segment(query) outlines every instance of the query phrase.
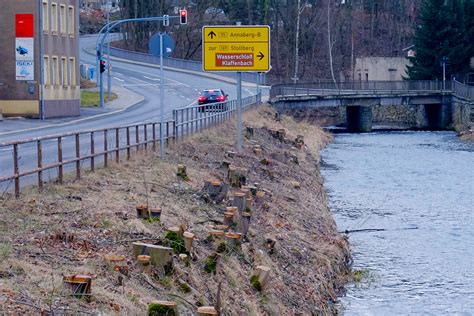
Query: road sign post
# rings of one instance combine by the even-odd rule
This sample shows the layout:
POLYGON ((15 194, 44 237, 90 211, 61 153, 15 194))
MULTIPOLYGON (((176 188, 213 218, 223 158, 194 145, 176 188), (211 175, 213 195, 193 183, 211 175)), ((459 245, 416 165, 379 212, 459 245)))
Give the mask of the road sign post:
POLYGON ((202 30, 203 46, 203 71, 237 71, 237 150, 241 151, 243 142, 242 135, 242 90, 242 76, 241 72, 267 72, 271 69, 270 62, 270 30, 269 26, 204 26, 202 30))

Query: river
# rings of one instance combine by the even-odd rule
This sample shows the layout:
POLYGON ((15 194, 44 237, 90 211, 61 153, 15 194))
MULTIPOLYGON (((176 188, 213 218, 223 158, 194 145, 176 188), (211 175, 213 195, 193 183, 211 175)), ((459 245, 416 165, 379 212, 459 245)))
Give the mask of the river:
POLYGON ((321 168, 329 198, 329 205, 335 216, 339 231, 370 229, 348 234, 354 261, 353 268, 362 272, 362 281, 347 285, 347 293, 341 300, 343 315, 474 315, 474 144, 461 142, 453 132, 416 132, 411 131, 362 134, 337 134, 334 142, 323 151, 321 168))

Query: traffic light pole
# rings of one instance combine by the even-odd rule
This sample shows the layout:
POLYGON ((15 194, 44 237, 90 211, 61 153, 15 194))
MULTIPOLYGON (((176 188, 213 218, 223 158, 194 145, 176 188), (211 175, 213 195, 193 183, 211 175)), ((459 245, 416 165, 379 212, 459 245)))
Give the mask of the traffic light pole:
MULTIPOLYGON (((170 18, 180 18, 180 24, 187 24, 187 10, 181 10, 179 16, 170 16, 166 15, 159 17, 139 18, 119 20, 118 21, 110 22, 101 29, 96 43, 99 72, 100 98, 100 107, 104 107, 104 91, 103 74, 100 70, 100 66, 103 56, 102 51, 102 47, 104 47, 104 42, 112 29, 122 24, 130 22, 139 22, 162 21, 167 25, 170 18)), ((163 33, 160 31, 160 160, 165 158, 164 148, 165 142, 164 136, 165 132, 164 111, 164 85, 163 62, 163 33)), ((110 61, 107 66, 110 67, 110 61)), ((110 92, 110 84, 109 86, 109 94, 110 92)), ((110 56, 109 52, 107 56, 110 56)))

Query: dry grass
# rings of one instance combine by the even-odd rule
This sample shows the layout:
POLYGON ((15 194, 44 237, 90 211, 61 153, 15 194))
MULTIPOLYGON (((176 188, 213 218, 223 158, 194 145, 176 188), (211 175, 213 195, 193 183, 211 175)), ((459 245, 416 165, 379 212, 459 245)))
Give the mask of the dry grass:
POLYGON ((273 120, 274 113, 266 107, 246 115, 246 123, 255 127, 254 140, 261 144, 265 158, 275 156, 268 165, 262 165, 252 152, 250 142, 246 138, 243 153, 232 158, 225 157, 225 152, 233 149, 235 129, 232 122, 191 137, 170 150, 168 161, 162 162, 152 154, 139 156, 134 160, 86 176, 79 182, 72 181, 63 186, 52 185, 42 194, 31 191, 20 200, 7 199, 2 202, 0 216, 0 312, 37 313, 42 309, 59 311, 65 309, 95 313, 136 315, 145 313, 148 302, 159 299, 177 300, 182 315, 192 315, 199 304, 215 304, 218 281, 223 283, 221 297, 224 315, 233 315, 244 312, 253 315, 288 315, 300 312, 306 314, 329 314, 333 312, 330 302, 335 301, 343 283, 349 259, 348 242, 337 233, 335 225, 327 206, 318 165, 320 150, 331 138, 314 126, 298 124, 285 116, 280 123, 273 120), (227 201, 220 205, 206 203, 201 192, 205 179, 212 178, 226 179, 226 170, 221 166, 222 160, 229 160, 234 165, 247 168, 249 183, 257 183, 269 193, 264 202, 254 206, 248 240, 239 249, 222 254, 216 276, 203 271, 204 261, 216 249, 205 241, 211 221, 221 221, 227 201), (185 224, 198 238, 195 244, 194 259, 189 266, 179 263, 171 276, 147 275, 140 272, 131 253, 131 241, 142 239, 161 244, 167 226, 185 224), (72 298, 62 285, 62 275, 68 273, 86 273, 94 276, 91 303, 72 298), (269 127, 286 129, 291 137, 304 133, 307 146, 304 150, 296 150, 272 137, 267 131, 269 127), (252 288, 249 281, 253 268, 258 265, 266 265, 272 268, 270 283, 261 294, 252 288), (149 223, 136 218, 135 206, 148 200, 151 206, 160 206, 163 210, 161 222, 149 223), (126 255, 129 272, 127 276, 106 267, 102 257, 109 253, 126 255), (187 165, 190 182, 181 181, 175 175, 177 162, 187 165), (299 164, 279 161, 286 151, 298 155, 299 164), (265 243, 267 237, 277 240, 274 254, 269 253, 265 243), (63 232, 73 235, 74 241, 66 242, 52 238, 63 232), (179 292, 179 285, 184 281, 194 289, 189 293, 179 292), (289 185, 290 180, 301 182, 301 189, 296 189, 289 185), (145 180, 149 191, 145 192, 145 180))

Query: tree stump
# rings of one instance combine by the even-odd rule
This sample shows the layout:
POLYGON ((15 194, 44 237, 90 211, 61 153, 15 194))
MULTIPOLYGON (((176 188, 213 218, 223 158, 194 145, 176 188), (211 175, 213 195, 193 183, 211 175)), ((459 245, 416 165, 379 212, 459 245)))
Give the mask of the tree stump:
POLYGON ((233 187, 240 187, 241 185, 245 185, 246 183, 245 169, 236 167, 231 165, 228 170, 228 180, 229 184, 233 187))
POLYGON ((246 200, 245 212, 246 211, 248 212, 252 210, 253 204, 253 199, 252 197, 248 197, 246 200))
POLYGON ((164 268, 166 273, 167 269, 172 268, 173 250, 173 248, 156 245, 149 244, 147 247, 148 253, 151 258, 150 259, 151 264, 155 266, 164 268))
POLYGON ((147 248, 148 244, 141 242, 133 242, 132 245, 133 250, 133 254, 135 258, 140 255, 148 255, 148 250, 147 248))
POLYGON ((227 157, 232 158, 234 158, 236 156, 236 152, 232 151, 228 151, 225 153, 227 157))
POLYGON ((151 264, 150 266, 151 257, 147 255, 138 255, 137 258, 138 264, 141 270, 146 273, 150 273, 151 271, 151 264))
POLYGON ((251 279, 252 285, 256 288, 257 288, 259 284, 261 290, 263 290, 268 281, 270 272, 272 270, 268 267, 264 266, 257 266, 253 274, 251 279), (254 280, 256 281, 252 281, 252 279, 254 280))
POLYGON ((255 202, 259 205, 260 204, 264 201, 265 196, 265 192, 263 191, 257 191, 256 194, 255 202))
POLYGON ((77 298, 82 298, 84 295, 89 303, 91 298, 91 293, 92 277, 88 275, 82 275, 76 274, 78 275, 63 275, 63 281, 64 285, 71 290, 72 294, 77 298))
POLYGON ((220 242, 220 241, 224 240, 225 232, 220 230, 212 230, 209 232, 209 236, 212 240, 220 242))
POLYGON ((239 225, 239 230, 242 235, 245 236, 247 235, 249 229, 251 216, 251 213, 247 212, 243 212, 242 215, 239 225))
POLYGON ((298 189, 302 188, 301 187, 301 184, 299 182, 295 181, 292 181, 290 182, 293 187, 293 188, 298 189))
POLYGON ((137 217, 140 218, 144 219, 148 217, 148 206, 143 204, 141 204, 136 206, 137 217))
POLYGON ((282 143, 286 137, 286 130, 284 129, 279 129, 276 134, 277 137, 282 143))
POLYGON ((278 122, 282 121, 281 120, 281 113, 277 112, 275 114, 275 120, 278 122))
POLYGON ((217 311, 216 311, 215 307, 211 306, 200 306, 202 307, 198 307, 197 311, 197 315, 200 316, 214 315, 218 315, 217 311))
POLYGON ((126 266, 126 257, 122 255, 119 255, 109 254, 104 256, 104 259, 108 267, 108 268, 113 270, 116 269, 117 266, 126 266))
POLYGON ((152 301, 148 306, 148 315, 151 316, 178 316, 177 304, 176 302, 168 301, 152 301))
POLYGON ((249 189, 248 188, 248 187, 241 186, 243 187, 240 190, 240 192, 244 193, 246 198, 250 198, 251 197, 251 193, 249 189))
POLYGON ((161 218, 161 214, 162 212, 161 208, 157 207, 155 208, 149 208, 148 213, 150 215, 148 215, 150 219, 159 220, 161 218))
POLYGON ((236 192, 234 193, 233 206, 237 208, 237 211, 239 215, 244 211, 245 211, 246 205, 246 193, 242 192, 236 192))
POLYGON ((248 139, 252 138, 253 136, 254 138, 254 127, 248 126, 247 126, 245 130, 245 137, 248 139))
POLYGON ((257 193, 257 186, 249 186, 249 189, 252 196, 255 197, 257 193))
POLYGON ((187 170, 186 166, 182 164, 178 164, 177 169, 177 176, 182 179, 186 181, 190 180, 187 174, 187 170))
POLYGON ((233 225, 234 221, 234 213, 230 212, 225 212, 224 215, 224 225, 231 226, 233 225))
POLYGON ((227 233, 225 233, 225 238, 227 245, 234 248, 239 246, 241 242, 241 237, 243 236, 239 233, 235 233, 229 232, 227 233))
POLYGON ((225 160, 223 161, 222 161, 221 165, 226 169, 228 169, 231 164, 232 163, 226 160, 225 160))
POLYGON ((261 148, 254 148, 253 151, 256 157, 258 158, 262 158, 263 156, 263 152, 261 148))
POLYGON ((182 236, 184 231, 183 229, 177 226, 167 227, 167 232, 173 232, 177 234, 182 236))
POLYGON ((185 244, 186 251, 189 253, 191 253, 193 243, 195 236, 193 233, 189 232, 184 232, 183 235, 184 240, 185 244))
POLYGON ((302 135, 297 135, 296 139, 294 140, 296 141, 294 141, 298 148, 301 148, 304 144, 304 136, 302 135))
POLYGON ((219 180, 209 180, 205 181, 204 189, 203 189, 208 195, 210 199, 217 203, 221 203, 226 197, 228 192, 228 186, 226 183, 222 182, 219 180))

